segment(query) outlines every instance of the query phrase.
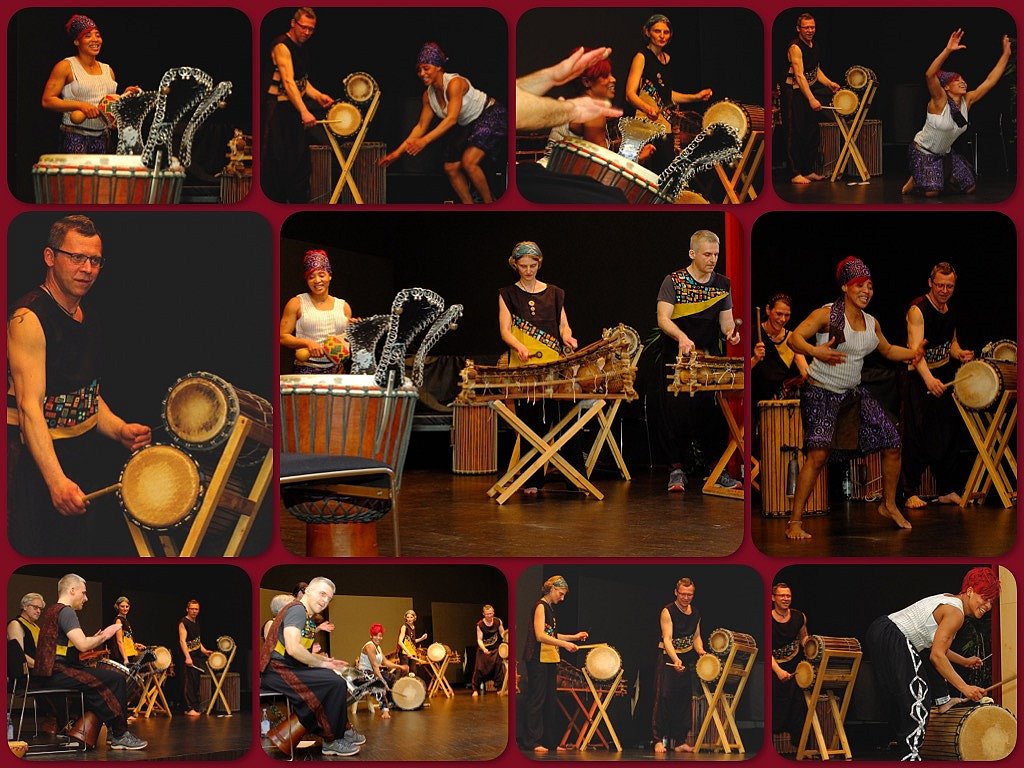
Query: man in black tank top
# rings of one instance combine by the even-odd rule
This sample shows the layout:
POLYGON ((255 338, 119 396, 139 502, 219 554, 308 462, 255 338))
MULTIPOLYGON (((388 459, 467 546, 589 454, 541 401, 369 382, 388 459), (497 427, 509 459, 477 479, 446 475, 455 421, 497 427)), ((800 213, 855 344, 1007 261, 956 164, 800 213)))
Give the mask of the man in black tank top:
POLYGON ((113 413, 100 394, 101 336, 98 322, 92 310, 81 304, 102 272, 102 240, 91 219, 75 214, 53 223, 42 256, 47 269, 43 283, 14 302, 8 318, 8 525, 11 544, 24 555, 50 555, 91 554, 92 535, 101 536, 108 532, 87 511, 84 486, 92 490, 103 481, 89 476, 94 473, 95 442, 99 436, 115 440, 132 452, 150 443, 150 427, 126 422, 113 413))
POLYGON ((819 137, 818 114, 822 108, 821 102, 816 98, 811 89, 813 83, 820 83, 834 92, 840 89, 839 84, 829 79, 820 68, 820 51, 814 40, 816 25, 813 16, 808 13, 801 13, 797 20, 797 36, 787 48, 787 57, 789 68, 785 84, 782 89, 784 121, 786 126, 786 146, 793 183, 802 184, 823 180, 827 177, 814 172, 814 164, 818 151, 819 137))
POLYGON ((908 343, 920 343, 923 338, 927 344, 924 357, 908 371, 908 379, 904 395, 904 417, 905 431, 903 447, 902 482, 907 508, 920 508, 928 503, 918 495, 922 472, 927 468, 932 471, 940 504, 961 504, 961 499, 955 489, 965 480, 957 472, 958 448, 965 438, 961 420, 956 413, 950 388, 960 364, 974 359, 974 352, 960 347, 956 335, 956 312, 948 305, 956 286, 956 270, 947 262, 941 262, 932 269, 929 278, 929 292, 912 302, 906 314, 908 343))
POLYGON ((309 97, 325 108, 333 103, 333 98, 317 89, 309 82, 307 60, 303 46, 313 34, 317 23, 315 11, 308 7, 301 7, 294 13, 288 32, 274 39, 271 49, 272 69, 263 90, 261 141, 261 182, 266 195, 277 202, 304 203, 309 201, 311 164, 309 146, 305 130, 317 125, 317 119, 307 108, 304 98, 309 97))

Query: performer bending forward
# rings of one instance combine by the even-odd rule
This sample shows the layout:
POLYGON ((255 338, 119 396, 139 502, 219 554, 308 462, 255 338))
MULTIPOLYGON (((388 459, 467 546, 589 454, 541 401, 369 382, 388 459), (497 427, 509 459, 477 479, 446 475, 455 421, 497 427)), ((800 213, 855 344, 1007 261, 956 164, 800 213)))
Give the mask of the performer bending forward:
POLYGON ((984 661, 978 656, 966 658, 950 650, 952 642, 967 616, 980 620, 989 611, 1000 590, 999 580, 990 568, 980 567, 969 570, 957 595, 947 593, 927 597, 902 610, 878 618, 870 625, 866 637, 866 645, 878 684, 897 708, 896 730, 903 760, 921 760, 919 749, 923 741, 931 707, 935 705, 940 713, 965 700, 980 701, 985 693, 985 689, 966 683, 951 664, 980 669, 984 661), (961 693, 964 698, 950 698, 947 682, 961 693))
POLYGON ((311 651, 316 629, 311 617, 327 608, 335 592, 335 583, 323 577, 317 577, 310 581, 300 599, 294 600, 279 611, 260 651, 261 690, 285 694, 302 725, 309 731, 323 736, 322 754, 328 755, 350 756, 357 754, 365 738, 347 723, 348 686, 344 678, 336 672, 348 666, 345 662, 316 654, 311 651))
POLYGON ((912 528, 896 506, 895 498, 901 464, 899 431, 889 415, 861 384, 861 374, 864 358, 876 349, 887 359, 915 364, 924 356, 921 343, 914 350, 889 344, 875 318, 864 311, 873 296, 873 284, 867 264, 852 255, 838 263, 835 275, 844 295, 832 304, 817 309, 802 322, 789 337, 793 349, 813 359, 809 367, 809 378, 801 392, 801 409, 806 457, 798 476, 791 517, 787 523, 786 536, 791 539, 808 539, 812 536, 802 529, 801 520, 805 505, 821 470, 831 453, 834 459, 846 458, 851 451, 833 448, 840 408, 848 402, 859 408, 858 451, 864 454, 882 451, 883 496, 877 511, 903 528, 912 528), (816 345, 807 341, 816 336, 816 345))
POLYGON ((661 635, 659 661, 656 668, 656 687, 653 719, 654 753, 665 753, 670 746, 677 752, 692 752, 693 748, 687 741, 692 728, 692 680, 694 660, 705 653, 700 634, 700 614, 692 605, 695 587, 691 579, 684 577, 677 582, 675 589, 675 600, 660 611, 661 635), (684 666, 684 658, 689 664, 684 666))

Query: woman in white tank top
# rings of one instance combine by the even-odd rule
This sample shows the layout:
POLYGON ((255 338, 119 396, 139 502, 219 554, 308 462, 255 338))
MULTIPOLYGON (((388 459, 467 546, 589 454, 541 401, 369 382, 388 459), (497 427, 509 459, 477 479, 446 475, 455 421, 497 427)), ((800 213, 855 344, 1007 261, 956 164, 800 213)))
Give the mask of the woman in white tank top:
MULTIPOLYGON (((61 152, 70 153, 102 154, 109 151, 108 141, 110 125, 100 112, 99 103, 104 96, 117 94, 117 84, 112 67, 97 60, 102 44, 102 36, 94 21, 86 16, 75 13, 65 26, 76 50, 75 55, 61 60, 54 66, 44 87, 42 102, 44 108, 62 114, 61 152)), ((130 86, 123 91, 125 95, 139 91, 138 86, 130 86)))
POLYGON ((925 125, 910 144, 908 153, 911 176, 902 188, 903 195, 916 191, 932 198, 944 192, 973 194, 976 186, 975 174, 966 159, 951 149, 954 141, 967 130, 969 110, 1002 78, 1011 54, 1010 36, 1003 35, 1001 56, 985 79, 973 90, 968 90, 966 80, 957 72, 942 70, 949 55, 966 48, 961 42, 964 32, 957 28, 951 35, 945 47, 929 66, 925 74, 929 95, 925 125))
POLYGON ((811 360, 808 380, 801 392, 801 409, 806 457, 799 474, 786 536, 790 539, 808 539, 812 536, 802 528, 802 515, 808 498, 830 454, 841 459, 844 452, 833 448, 840 407, 849 400, 859 398, 859 444, 853 455, 882 451, 883 497, 877 511, 903 529, 912 527, 896 506, 895 497, 901 464, 901 446, 898 429, 880 404, 861 385, 861 371, 864 357, 876 349, 889 360, 916 363, 923 356, 923 344, 913 350, 889 344, 876 320, 865 311, 873 295, 873 284, 868 266, 852 255, 840 262, 835 271, 843 296, 834 303, 815 310, 790 335, 790 348, 811 360))
POLYGON ((445 172, 460 202, 467 205, 474 202, 471 190, 475 190, 483 203, 493 202, 493 198, 485 172, 480 164, 487 155, 493 155, 504 146, 507 135, 507 112, 504 106, 482 91, 474 87, 466 77, 445 71, 447 56, 436 43, 426 42, 421 49, 417 61, 417 75, 426 86, 423 96, 420 117, 408 136, 399 146, 380 161, 381 165, 388 166, 404 154, 417 155, 429 144, 446 135, 443 158, 445 172), (440 120, 434 127, 430 127, 436 116, 440 120))
POLYGON ((295 351, 294 374, 343 374, 343 366, 349 355, 345 332, 352 315, 350 306, 342 299, 331 296, 329 290, 332 277, 331 263, 325 251, 316 249, 307 251, 303 260, 304 274, 309 290, 290 299, 285 306, 280 323, 280 345, 295 351))

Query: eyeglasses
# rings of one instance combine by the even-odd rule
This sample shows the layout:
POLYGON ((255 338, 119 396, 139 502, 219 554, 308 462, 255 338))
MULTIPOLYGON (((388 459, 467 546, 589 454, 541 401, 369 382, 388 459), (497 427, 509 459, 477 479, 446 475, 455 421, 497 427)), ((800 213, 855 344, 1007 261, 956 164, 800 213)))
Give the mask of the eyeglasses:
POLYGON ((87 260, 92 267, 99 269, 102 268, 105 262, 105 258, 101 256, 93 256, 85 254, 69 252, 59 248, 52 249, 57 253, 66 255, 74 266, 82 266, 87 260))
POLYGON ((296 22, 296 26, 305 31, 311 33, 315 32, 315 25, 311 25, 303 24, 296 22))
POLYGON ((30 604, 25 607, 37 609, 38 610, 43 610, 44 606, 42 605, 30 604))

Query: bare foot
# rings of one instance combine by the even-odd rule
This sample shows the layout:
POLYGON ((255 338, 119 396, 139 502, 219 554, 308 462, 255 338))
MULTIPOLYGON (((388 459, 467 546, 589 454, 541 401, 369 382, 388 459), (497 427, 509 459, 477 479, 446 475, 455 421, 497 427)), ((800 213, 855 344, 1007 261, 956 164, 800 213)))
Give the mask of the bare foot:
POLYGON ((201 713, 195 710, 189 710, 184 713, 187 716, 200 716, 201 713))
POLYGON ((791 178, 791 183, 796 184, 810 184, 812 180, 801 174, 799 174, 791 178))
POLYGON ((938 706, 937 709, 940 714, 944 713, 953 707, 967 700, 964 698, 954 697, 950 699, 950 700, 943 704, 938 706))
POLYGON ((657 754, 663 754, 667 751, 665 746, 663 742, 657 741, 654 745, 654 752, 657 754))
POLYGON ((903 195, 908 195, 915 189, 915 183, 912 175, 905 183, 902 187, 901 191, 903 195))
POLYGON ((479 692, 475 690, 472 693, 472 697, 476 698, 477 697, 479 696, 479 692))
POLYGON ((533 748, 533 752, 537 754, 546 754, 549 752, 548 748, 541 745, 538 745, 533 748))
POLYGON ((802 528, 802 523, 799 521, 787 521, 785 534, 788 539, 795 540, 809 539, 813 537, 802 528))
POLYGON ((959 506, 962 506, 962 498, 956 492, 951 492, 951 493, 939 496, 937 500, 939 504, 947 504, 959 506))
POLYGON ((384 719, 389 719, 391 718, 390 711, 385 709, 381 711, 381 718, 384 719))
POLYGON ((571 747, 559 746, 557 747, 556 748, 556 752, 564 753, 567 752, 571 751, 571 747))
POLYGON ((691 753, 694 751, 692 746, 684 742, 684 743, 675 746, 673 750, 675 752, 682 752, 691 753))
POLYGON ((815 182, 822 181, 826 180, 827 177, 824 176, 815 172, 807 175, 810 180, 815 182))
POLYGON ((915 494, 906 500, 904 506, 909 509, 918 509, 926 506, 927 502, 915 494))
POLYGON ((891 506, 886 502, 882 502, 878 507, 879 514, 892 520, 898 527, 911 530, 912 526, 895 506, 891 506))

